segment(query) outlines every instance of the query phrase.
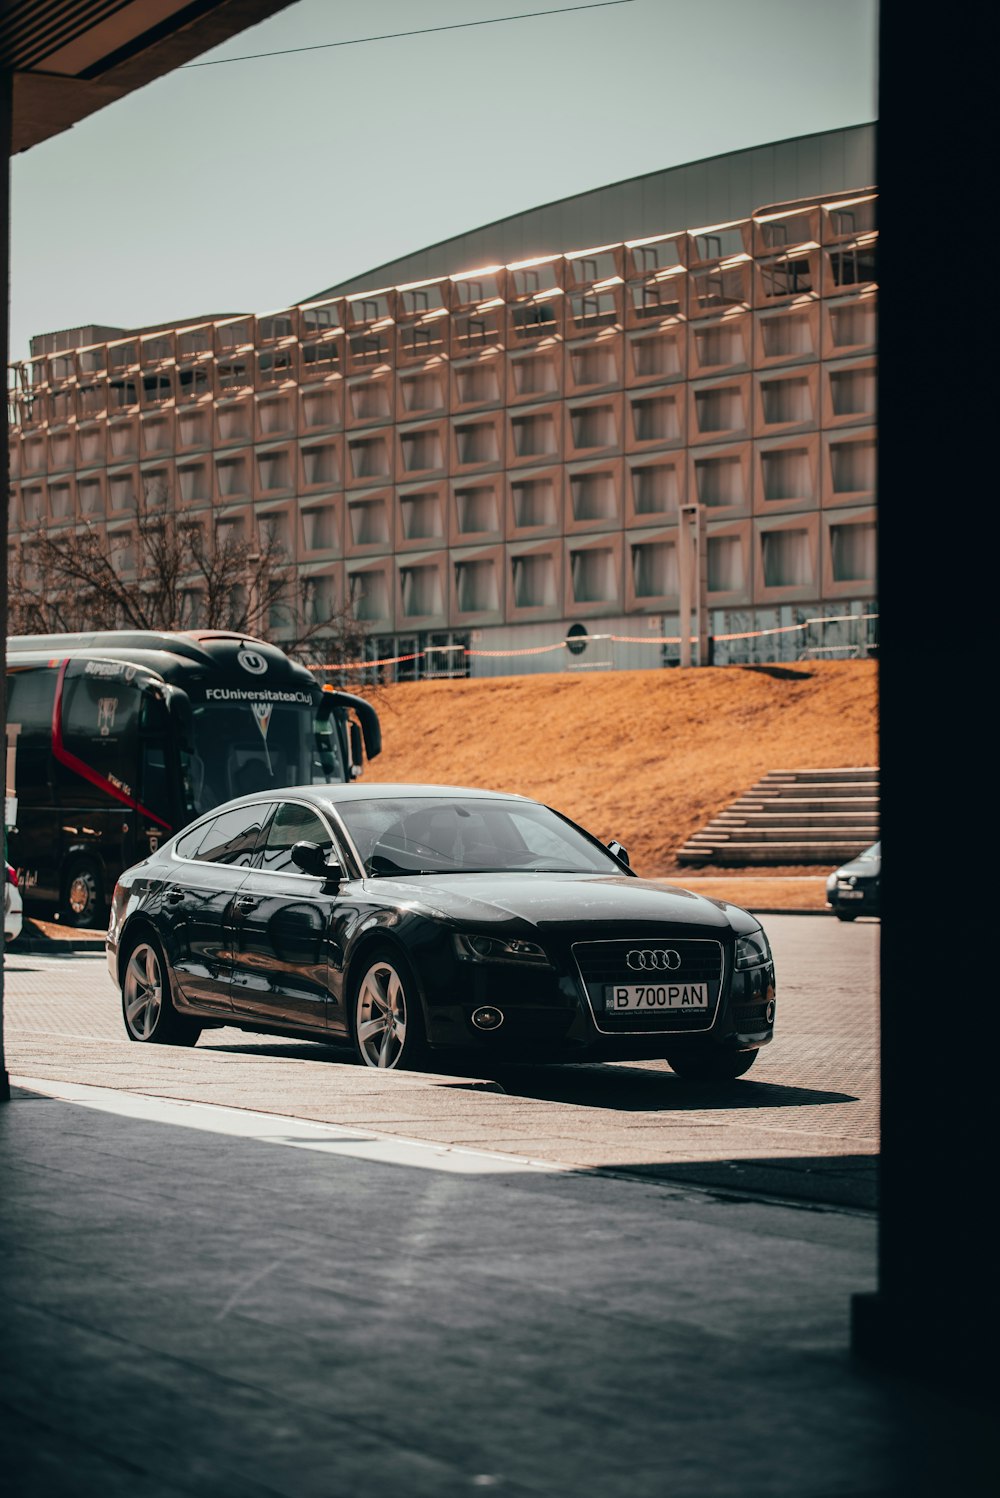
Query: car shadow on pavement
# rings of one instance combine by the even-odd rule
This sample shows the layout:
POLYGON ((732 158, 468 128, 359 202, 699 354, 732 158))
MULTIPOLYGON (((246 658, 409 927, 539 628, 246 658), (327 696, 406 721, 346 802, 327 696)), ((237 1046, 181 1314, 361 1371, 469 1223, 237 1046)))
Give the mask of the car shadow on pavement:
MULTIPOLYGON (((427 1069, 441 1077, 455 1079, 454 1085, 485 1080, 496 1082, 509 1095, 587 1107, 634 1112, 661 1112, 721 1109, 729 1110, 789 1107, 858 1102, 854 1094, 740 1079, 736 1081, 696 1082, 679 1078, 663 1063, 654 1070, 649 1066, 623 1063, 558 1064, 509 1063, 484 1065, 482 1056, 433 1058, 427 1069)), ((346 1045, 265 1038, 250 1042, 212 1041, 210 1032, 201 1039, 201 1047, 228 1053, 357 1066, 361 1064, 346 1045)))
POLYGON ((746 1080, 716 1082, 683 1080, 665 1067, 655 1071, 645 1067, 617 1063, 612 1066, 601 1064, 549 1066, 522 1065, 487 1068, 479 1073, 498 1082, 509 1095, 597 1108, 635 1112, 664 1112, 720 1109, 731 1110, 808 1106, 859 1101, 853 1094, 746 1080))

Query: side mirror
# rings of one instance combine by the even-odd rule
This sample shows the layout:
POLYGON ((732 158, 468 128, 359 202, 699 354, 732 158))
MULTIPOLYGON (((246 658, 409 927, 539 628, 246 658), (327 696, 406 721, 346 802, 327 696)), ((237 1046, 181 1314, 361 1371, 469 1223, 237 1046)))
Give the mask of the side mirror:
POLYGON ((162 689, 167 711, 173 725, 176 738, 179 747, 189 752, 193 751, 193 737, 194 721, 192 705, 187 694, 183 689, 166 683, 162 689))
POLYGON ((290 856, 293 864, 306 874, 338 881, 343 878, 343 869, 335 859, 328 860, 323 848, 313 842, 299 841, 293 845, 290 856))
POLYGON ((350 772, 351 778, 359 778, 363 772, 364 753, 362 727, 359 723, 352 720, 349 724, 350 756, 351 760, 350 772))
POLYGON ((612 840, 607 846, 609 851, 616 859, 627 867, 630 867, 630 863, 629 856, 626 849, 616 840, 612 840))

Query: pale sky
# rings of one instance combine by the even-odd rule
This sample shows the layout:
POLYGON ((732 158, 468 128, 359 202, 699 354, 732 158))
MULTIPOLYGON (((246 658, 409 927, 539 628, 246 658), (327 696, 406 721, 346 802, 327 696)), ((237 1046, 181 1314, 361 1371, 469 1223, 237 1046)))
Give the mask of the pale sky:
POLYGON ((741 148, 876 119, 876 0, 633 0, 583 10, 560 0, 302 0, 198 61, 553 10, 560 13, 177 71, 12 160, 10 355, 26 358, 31 334, 92 323, 131 327, 224 312, 277 310, 394 258, 499 218, 607 183, 741 148))

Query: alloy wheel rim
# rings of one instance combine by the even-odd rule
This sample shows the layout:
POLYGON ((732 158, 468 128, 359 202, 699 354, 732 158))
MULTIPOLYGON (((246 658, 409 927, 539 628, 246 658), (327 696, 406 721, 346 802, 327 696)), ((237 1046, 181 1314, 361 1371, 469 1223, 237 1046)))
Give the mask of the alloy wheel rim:
POLYGON ((94 900, 96 891, 93 876, 85 872, 81 872, 75 876, 70 885, 68 893, 68 902, 73 913, 78 916, 86 912, 94 900))
POLYGON ((162 980, 158 958, 149 944, 140 944, 132 954, 127 964, 124 988, 124 1003, 126 1019, 131 1033, 139 1039, 146 1040, 150 1038, 158 1020, 162 1004, 162 980))
POLYGON ((398 1065, 406 1040, 406 999, 401 979, 390 963, 380 962, 370 968, 362 982, 357 999, 357 1033, 360 1051, 367 1065, 381 1069, 390 1069, 398 1065))

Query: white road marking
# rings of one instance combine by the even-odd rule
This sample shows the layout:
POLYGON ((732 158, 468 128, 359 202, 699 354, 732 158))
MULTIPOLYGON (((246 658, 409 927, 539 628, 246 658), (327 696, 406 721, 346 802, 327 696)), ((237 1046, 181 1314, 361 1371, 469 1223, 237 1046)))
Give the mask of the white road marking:
POLYGON ((307 1120, 216 1105, 121 1092, 109 1088, 12 1076, 10 1084, 69 1103, 139 1120, 194 1128, 209 1132, 379 1163, 473 1175, 542 1171, 559 1173, 573 1168, 522 1157, 373 1133, 307 1120))

